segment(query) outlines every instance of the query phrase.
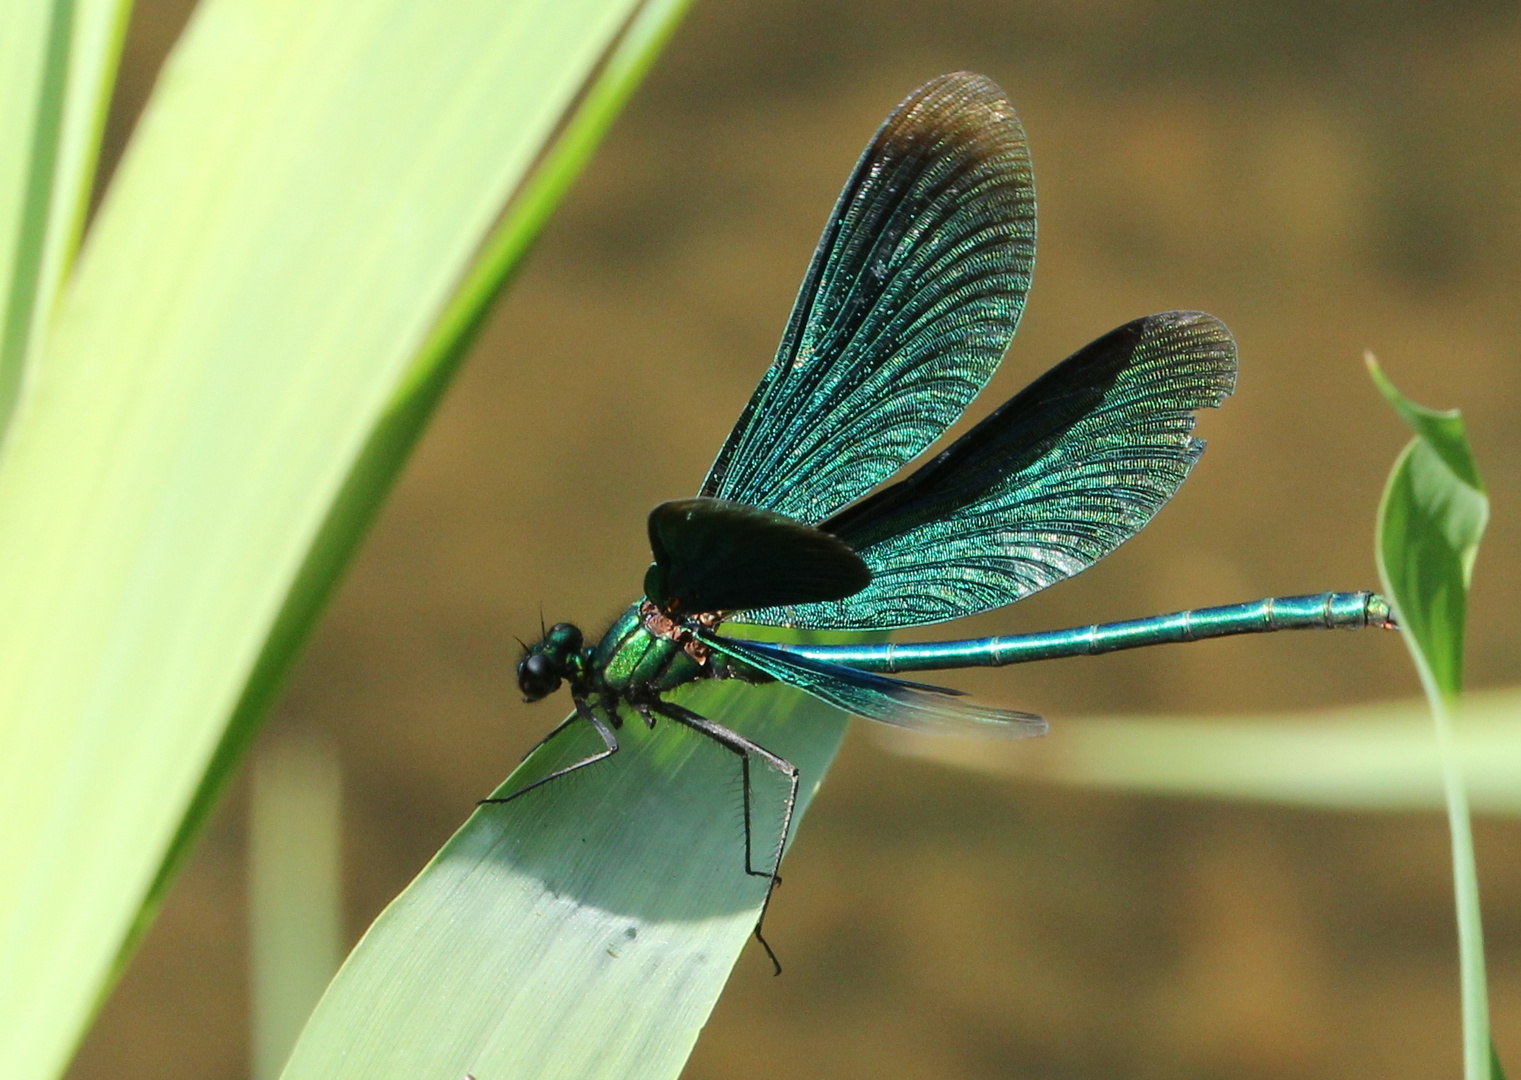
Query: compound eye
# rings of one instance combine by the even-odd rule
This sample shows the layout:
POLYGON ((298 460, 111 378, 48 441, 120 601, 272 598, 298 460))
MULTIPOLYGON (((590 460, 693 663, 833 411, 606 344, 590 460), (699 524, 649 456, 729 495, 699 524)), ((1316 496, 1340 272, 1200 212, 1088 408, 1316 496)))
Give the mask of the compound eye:
POLYGON ((561 678, 554 664, 548 656, 541 654, 533 654, 520 663, 517 670, 519 686, 527 702, 536 701, 552 693, 560 687, 561 678))
POLYGON ((579 651, 582 645, 583 639, 580 629, 572 624, 562 622, 551 627, 545 637, 545 647, 562 655, 568 655, 579 651))

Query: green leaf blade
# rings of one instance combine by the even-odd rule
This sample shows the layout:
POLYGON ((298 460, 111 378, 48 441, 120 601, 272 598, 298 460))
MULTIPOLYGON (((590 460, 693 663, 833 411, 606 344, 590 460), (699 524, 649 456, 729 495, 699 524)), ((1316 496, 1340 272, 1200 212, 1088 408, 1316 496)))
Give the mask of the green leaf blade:
POLYGON ((9 826, 0 837, 0 1075, 21 1080, 57 1075, 88 1019, 275 621, 334 500, 499 213, 629 15, 630 0, 508 4, 472 0, 449 7, 349 0, 295 6, 259 0, 210 0, 198 10, 144 113, 17 410, 0 469, 0 804, 9 826))
POLYGON ((1377 554, 1381 576, 1428 688, 1451 700, 1461 692, 1463 647, 1467 597, 1474 562, 1489 515, 1489 505, 1459 414, 1424 409, 1400 395, 1369 357, 1369 365, 1378 386, 1418 434, 1399 457, 1389 479, 1380 508, 1377 554))
POLYGON ((36 352, 79 239, 130 4, 125 0, 16 0, 0 7, 0 435, 6 428, 27 369, 36 352))
MULTIPOLYGON (((483 806, 371 928, 340 972, 304 1032, 283 1080, 459 1080, 460 1076, 656 1080, 677 1077, 758 917, 766 880, 745 874, 740 773, 738 759, 711 741, 667 721, 648 732, 637 722, 621 729, 622 749, 613 757, 505 804, 483 806)), ((798 822, 840 744, 848 717, 782 686, 706 685, 685 692, 682 701, 789 759, 802 771, 798 822)), ((579 724, 536 753, 500 790, 503 795, 601 745, 579 724)), ((763 866, 778 823, 785 784, 773 770, 753 765, 756 860, 763 866)), ((772 941, 787 962, 786 941, 772 941)))
POLYGON ((1443 776, 1452 847, 1461 985, 1465 1080, 1494 1080, 1481 914, 1468 798, 1458 754, 1452 716, 1462 690, 1466 608, 1473 567, 1489 512, 1488 500, 1459 413, 1435 411, 1407 400, 1382 373, 1371 354, 1365 357, 1375 384, 1417 435, 1396 460, 1380 505, 1376 552, 1380 575, 1431 706, 1443 776))
POLYGON ((1435 410, 1412 401, 1401 394, 1384 372, 1371 352, 1365 352, 1364 360, 1376 387, 1400 416, 1443 460, 1464 484, 1483 493, 1484 487, 1478 471, 1476 459, 1467 441, 1466 430, 1460 410, 1435 410))
POLYGON ((1452 700, 1461 692, 1468 584, 1488 511, 1486 496, 1462 482, 1426 439, 1417 438, 1401 453, 1386 489, 1380 519, 1379 564, 1385 587, 1421 669, 1443 696, 1452 700))
POLYGON ((691 0, 646 0, 625 27, 571 116, 511 202, 418 351, 331 505, 275 620, 205 775, 168 849, 123 946, 118 966, 123 964, 154 917, 163 896, 257 732, 288 671, 409 456, 495 300, 558 203, 676 27, 691 0))
MULTIPOLYGON (((873 732, 887 748, 907 755, 1009 779, 1176 796, 1246 801, 1358 812, 1407 812, 1443 809, 1445 796, 1428 702, 1418 699, 1308 712, 1228 717, 1121 716, 1063 718, 1058 739, 993 745, 893 731, 873 732)), ((1521 818, 1521 688, 1466 695, 1456 748, 1475 809, 1488 814, 1521 818)))

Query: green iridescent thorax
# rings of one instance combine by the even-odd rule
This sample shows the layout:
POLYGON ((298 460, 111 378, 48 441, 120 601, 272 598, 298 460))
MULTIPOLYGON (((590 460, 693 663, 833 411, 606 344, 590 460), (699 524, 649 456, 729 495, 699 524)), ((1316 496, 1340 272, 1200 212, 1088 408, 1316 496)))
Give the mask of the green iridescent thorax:
POLYGON ((599 643, 593 655, 592 666, 605 689, 620 694, 634 688, 665 692, 703 677, 703 669, 678 642, 651 632, 643 625, 640 603, 634 603, 613 625, 599 643))

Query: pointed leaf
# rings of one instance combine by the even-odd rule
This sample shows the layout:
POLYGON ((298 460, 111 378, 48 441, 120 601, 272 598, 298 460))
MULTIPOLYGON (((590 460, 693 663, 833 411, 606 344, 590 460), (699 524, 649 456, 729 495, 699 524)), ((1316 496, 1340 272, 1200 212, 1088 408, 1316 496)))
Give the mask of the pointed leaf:
POLYGON ((1380 510, 1378 557, 1387 595, 1391 598, 1423 676, 1443 697, 1454 698, 1462 687, 1462 659, 1467 596, 1473 565, 1489 513, 1488 500, 1466 437, 1460 413, 1429 410, 1400 396, 1369 355, 1367 360, 1376 384, 1418 434, 1401 455, 1389 479, 1380 510))
MULTIPOLYGON (((380 916, 346 962, 302 1035, 283 1080, 447 1080, 531 1077, 535 1080, 675 1080, 760 914, 765 880, 745 874, 739 761, 697 733, 665 721, 649 732, 638 722, 622 727, 617 755, 505 804, 482 806, 411 885, 380 916)), ((683 693, 680 701, 791 760, 802 772, 798 821, 838 748, 848 717, 785 687, 711 683, 683 693)), ((533 756, 498 791, 503 795, 600 747, 590 730, 575 724, 533 756)), ((752 766, 756 847, 766 851, 776 834, 785 781, 758 762, 752 766)), ((786 964, 788 942, 771 939, 786 964)))

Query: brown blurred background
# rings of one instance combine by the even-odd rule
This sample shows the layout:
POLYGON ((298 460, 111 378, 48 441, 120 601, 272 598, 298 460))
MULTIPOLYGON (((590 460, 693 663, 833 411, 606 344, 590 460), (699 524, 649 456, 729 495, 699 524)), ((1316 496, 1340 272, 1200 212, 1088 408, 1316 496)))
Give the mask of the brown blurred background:
MULTIPOLYGON (((272 728, 327 733, 345 766, 347 928, 356 937, 565 706, 519 704, 510 667, 543 613, 595 627, 633 597, 648 557, 642 517, 654 502, 691 493, 772 352, 821 225, 859 149, 892 105, 927 77, 960 67, 983 70, 1005 85, 1029 129, 1041 202, 1039 267, 1023 329, 977 417, 1083 342, 1140 313, 1191 306, 1219 314, 1238 335, 1243 366, 1237 397, 1201 424, 1211 449, 1183 492, 1144 534, 1086 576, 957 631, 1008 632, 1376 582, 1369 541, 1382 478, 1405 436, 1361 371, 1364 347, 1419 401, 1463 407, 1495 503, 1469 633, 1472 686, 1517 683, 1514 556, 1521 527, 1521 305, 1521 19, 1512 3, 1315 0, 1226 5, 1202 0, 912 3, 905 0, 701 0, 501 304, 298 670, 272 728)), ((1357 815, 1015 786, 889 755, 857 724, 800 837, 768 928, 790 965, 783 979, 747 951, 686 1072, 690 1080, 775 1076, 835 1078, 1421 1078, 1460 1075, 1457 976, 1445 823, 1436 815, 1357 815)), ((242 790, 234 790, 79 1057, 73 1078, 232 1080, 247 1075, 242 790)), ((1116 711, 1234 714, 1412 696, 1419 690, 1396 639, 1370 634, 1245 639, 965 676, 959 685, 1053 719, 1116 711)), ((1514 1074, 1521 1065, 1521 823, 1486 820, 1477 826, 1497 1041, 1514 1074)), ((109 134, 118 150, 190 5, 184 0, 138 0, 109 134)))

